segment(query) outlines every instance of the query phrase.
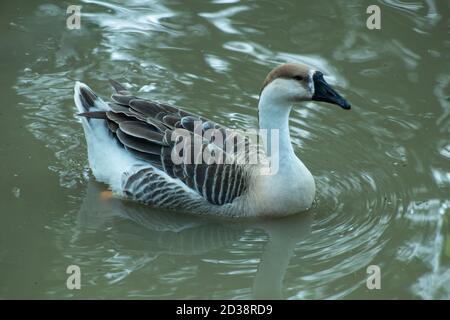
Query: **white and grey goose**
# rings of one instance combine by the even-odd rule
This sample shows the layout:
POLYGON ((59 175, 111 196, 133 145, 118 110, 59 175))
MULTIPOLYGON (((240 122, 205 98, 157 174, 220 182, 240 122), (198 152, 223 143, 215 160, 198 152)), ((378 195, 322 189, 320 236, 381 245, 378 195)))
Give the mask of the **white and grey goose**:
MULTIPOLYGON (((116 92, 112 97, 112 102, 106 103, 87 86, 79 82, 75 84, 75 103, 80 113, 87 142, 90 167, 96 179, 107 184, 115 195, 141 202, 157 207, 195 213, 239 217, 262 216, 283 216, 307 210, 312 204, 315 196, 315 184, 313 176, 294 152, 289 134, 289 115, 293 104, 314 100, 322 101, 338 105, 345 109, 350 109, 350 104, 327 84, 322 73, 303 65, 291 63, 278 66, 269 73, 263 84, 258 105, 259 128, 268 130, 279 129, 279 169, 274 175, 262 175, 257 165, 217 163, 209 164, 175 164, 171 158, 171 153, 177 141, 172 135, 182 128, 193 134, 195 121, 202 121, 203 130, 214 128, 226 132, 225 127, 167 104, 135 97, 116 81, 110 81, 116 92)), ((270 159, 270 142, 263 138, 263 144, 266 149, 266 156, 270 159)), ((207 146, 214 142, 202 139, 203 146, 207 146)), ((202 156, 194 153, 193 157, 202 156)))

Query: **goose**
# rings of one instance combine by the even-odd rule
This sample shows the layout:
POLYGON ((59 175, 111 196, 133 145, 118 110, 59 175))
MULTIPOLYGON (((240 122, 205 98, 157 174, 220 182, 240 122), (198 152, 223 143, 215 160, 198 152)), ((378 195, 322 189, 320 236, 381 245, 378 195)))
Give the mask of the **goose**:
POLYGON ((115 92, 109 102, 105 102, 89 86, 77 81, 74 88, 74 99, 83 127, 87 144, 89 165, 95 178, 108 185, 113 196, 143 203, 154 207, 192 213, 228 217, 280 217, 305 211, 310 208, 315 197, 316 188, 313 176, 294 152, 289 131, 289 116, 293 106, 308 101, 320 101, 337 105, 344 109, 350 109, 351 105, 325 81, 323 73, 308 66, 296 63, 287 63, 278 66, 269 72, 263 83, 258 102, 258 115, 259 129, 265 133, 261 135, 262 147, 256 148, 258 143, 245 137, 241 140, 238 134, 233 134, 224 126, 166 103, 137 97, 116 80, 109 80, 115 92), (207 130, 221 133, 224 140, 236 143, 232 149, 226 148, 215 140, 216 136, 206 137, 207 130), (222 161, 201 161, 206 150, 218 156, 222 161), (258 155, 256 163, 240 161, 256 150, 258 155), (182 159, 191 161, 177 161, 173 154, 178 154, 182 159), (263 167, 276 168, 276 170, 262 170, 263 167))

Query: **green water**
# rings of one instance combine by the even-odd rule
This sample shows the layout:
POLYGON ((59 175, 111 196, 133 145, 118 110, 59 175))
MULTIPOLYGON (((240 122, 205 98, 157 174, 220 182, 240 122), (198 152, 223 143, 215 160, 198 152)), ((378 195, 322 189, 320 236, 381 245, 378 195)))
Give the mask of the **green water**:
POLYGON ((398 0, 368 1, 151 1, 131 0, 120 2, 86 1, 2 1, 0 12, 0 87, 2 106, 0 110, 0 298, 186 298, 381 299, 450 299, 450 123, 449 2, 436 0, 403 2, 398 0), (170 102, 234 128, 251 128, 257 125, 256 105, 261 82, 272 67, 286 61, 306 62, 325 73, 353 105, 351 112, 321 103, 309 103, 293 110, 290 128, 295 150, 316 178, 317 202, 310 212, 285 219, 227 222, 161 211, 117 200, 102 200, 101 193, 107 188, 94 180, 88 169, 85 138, 72 101, 74 80, 84 81, 105 98, 112 94, 106 79, 115 77, 143 96, 170 102), (71 4, 82 4, 81 30, 66 29, 66 7, 71 4), (366 7, 374 3, 381 7, 381 30, 366 29, 366 7), (70 290, 66 288, 66 267, 77 264, 81 269, 81 290, 70 290), (377 264, 381 271, 381 289, 368 290, 366 267, 377 264))

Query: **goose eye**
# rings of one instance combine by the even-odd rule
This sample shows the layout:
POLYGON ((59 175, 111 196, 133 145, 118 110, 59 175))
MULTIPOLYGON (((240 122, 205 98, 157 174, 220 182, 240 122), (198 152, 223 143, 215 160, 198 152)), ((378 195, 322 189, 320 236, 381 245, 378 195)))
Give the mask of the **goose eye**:
POLYGON ((298 81, 302 81, 304 79, 303 76, 297 75, 298 76, 294 76, 293 78, 298 81))

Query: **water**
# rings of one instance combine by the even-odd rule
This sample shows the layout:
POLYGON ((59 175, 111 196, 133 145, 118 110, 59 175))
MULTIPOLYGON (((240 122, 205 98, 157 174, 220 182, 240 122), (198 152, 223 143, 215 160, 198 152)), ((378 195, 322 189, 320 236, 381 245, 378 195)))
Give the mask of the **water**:
POLYGON ((449 1, 343 1, 208 1, 140 1, 108 2, 83 0, 81 30, 66 29, 66 9, 60 1, 17 1, 2 3, 1 24, 0 79, 3 106, 0 111, 1 220, 0 227, 0 298, 271 298, 304 299, 367 298, 450 299, 450 135, 449 1), (89 171, 84 137, 72 100, 74 80, 84 81, 104 97, 112 94, 106 79, 116 78, 143 96, 170 102, 234 128, 251 128, 257 126, 256 109, 259 88, 267 72, 276 64, 288 61, 305 62, 323 71, 354 106, 350 112, 322 103, 309 103, 295 109, 290 120, 294 149, 315 176, 318 189, 316 203, 311 212, 284 219, 229 222, 161 211, 118 200, 101 200, 105 185, 95 182, 89 171), (366 7, 374 2, 382 8, 382 30, 368 31, 366 7), (82 290, 66 289, 66 267, 75 264, 82 268, 82 290), (381 290, 369 290, 366 286, 368 265, 378 265, 381 270, 381 290))

